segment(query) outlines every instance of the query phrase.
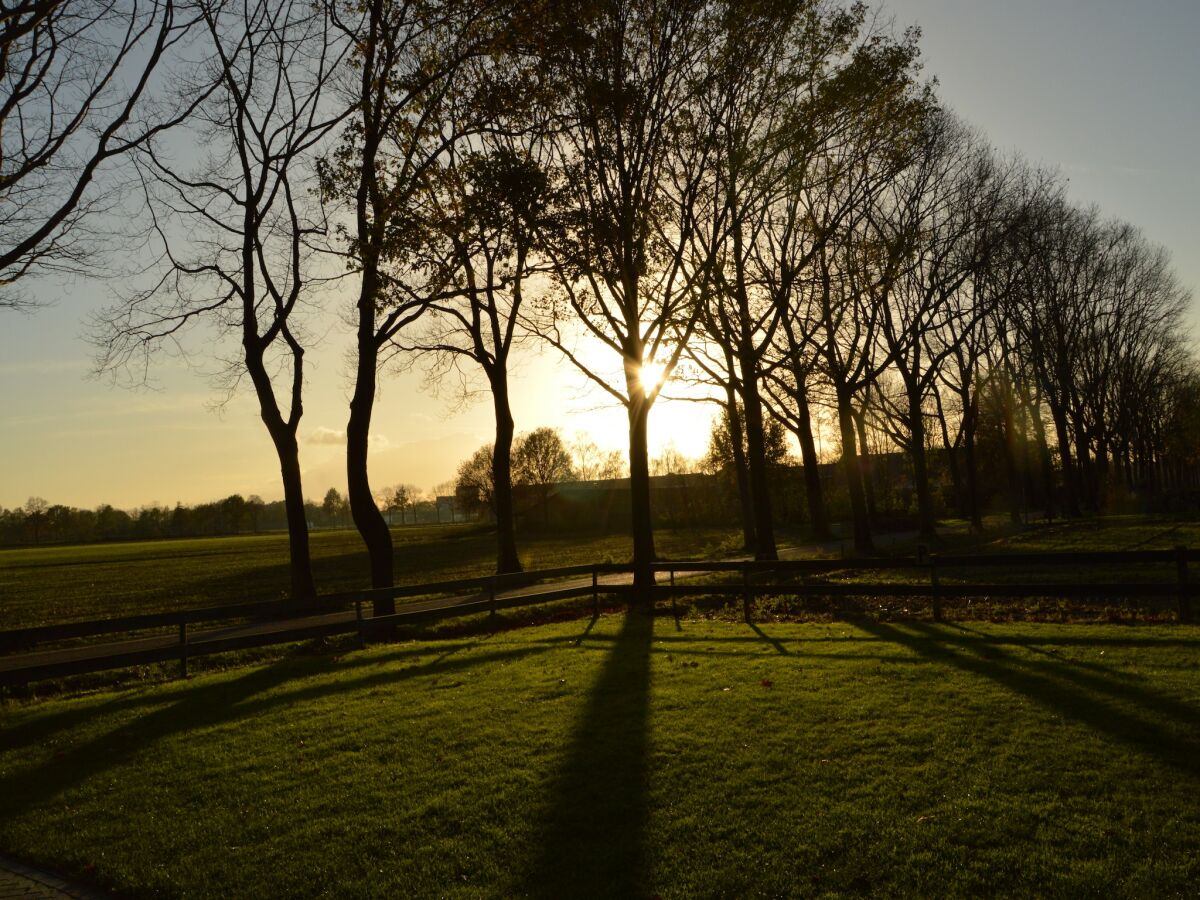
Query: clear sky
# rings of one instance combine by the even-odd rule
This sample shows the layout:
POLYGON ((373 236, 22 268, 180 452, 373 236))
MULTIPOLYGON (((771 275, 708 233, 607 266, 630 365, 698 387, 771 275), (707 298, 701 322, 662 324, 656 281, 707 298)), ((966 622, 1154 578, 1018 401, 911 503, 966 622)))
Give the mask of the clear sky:
MULTIPOLYGON (((939 77, 941 97, 1001 148, 1061 169, 1078 203, 1097 202, 1106 212, 1140 225, 1151 239, 1170 248, 1183 283, 1200 295, 1200 169, 1195 162, 1200 141, 1200 1, 1185 0, 891 0, 887 8, 898 26, 921 25, 927 74, 939 77)), ((80 281, 41 291, 56 304, 29 316, 0 314, 0 505, 16 506, 32 495, 72 505, 198 502, 235 493, 279 497, 278 469, 251 395, 238 396, 218 414, 209 408, 218 397, 201 372, 167 360, 158 370, 159 390, 133 394, 87 378, 91 351, 81 338, 87 314, 107 302, 109 286, 80 281)), ((370 463, 376 487, 403 481, 427 488, 452 477, 458 462, 491 436, 491 409, 485 401, 456 410, 453 387, 434 398, 416 373, 387 379, 374 423, 378 441, 370 463)), ((625 448, 625 414, 589 388, 571 368, 548 354, 525 358, 514 375, 514 409, 518 432, 553 424, 570 437, 584 430, 602 447, 625 448)), ((301 448, 306 494, 317 499, 331 486, 345 489, 338 433, 344 428, 349 387, 345 371, 349 338, 340 320, 332 316, 312 356, 301 448)), ((705 446, 711 413, 706 406, 679 402, 661 404, 651 416, 652 454, 671 442, 686 455, 699 455, 705 446)))

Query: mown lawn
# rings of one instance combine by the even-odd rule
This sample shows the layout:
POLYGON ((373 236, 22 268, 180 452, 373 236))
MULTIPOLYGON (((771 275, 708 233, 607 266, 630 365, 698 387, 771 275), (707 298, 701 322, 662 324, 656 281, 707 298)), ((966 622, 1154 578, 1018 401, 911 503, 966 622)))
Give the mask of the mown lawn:
MULTIPOLYGON (((289 589, 286 534, 263 535, 0 550, 0 630, 74 620, 281 599, 289 589)), ((495 535, 476 526, 398 528, 393 531, 397 583, 418 583, 491 574, 495 565, 495 535)), ((631 540, 623 535, 534 535, 521 536, 521 558, 527 568, 549 568, 605 561, 624 562, 631 556, 631 540)), ((361 539, 354 530, 316 532, 311 536, 317 589, 324 593, 370 587, 369 570, 361 539)), ((724 553, 735 545, 732 528, 657 531, 658 551, 667 557, 708 556, 724 553)))
POLYGON ((393 644, 345 654, 305 656, 138 689, 5 707, 0 728, 0 849, 135 896, 529 896, 702 897, 885 895, 915 896, 1194 896, 1200 873, 1200 633, 1197 627, 859 623, 741 625, 692 617, 681 625, 632 613, 505 632, 489 637, 393 644))

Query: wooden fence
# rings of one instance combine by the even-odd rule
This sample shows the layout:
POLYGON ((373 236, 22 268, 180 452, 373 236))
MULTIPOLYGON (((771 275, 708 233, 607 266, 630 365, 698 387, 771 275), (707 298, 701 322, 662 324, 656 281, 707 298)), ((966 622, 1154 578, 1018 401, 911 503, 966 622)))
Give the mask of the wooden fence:
POLYGON ((694 563, 684 562, 657 563, 652 567, 656 574, 666 574, 668 581, 656 589, 659 596, 719 596, 742 600, 745 618, 749 621, 756 596, 837 597, 887 596, 929 598, 934 619, 942 622, 944 598, 1076 598, 1089 599, 1166 598, 1175 602, 1179 623, 1192 622, 1191 590, 1188 573, 1188 562, 1200 562, 1200 552, 1179 547, 1168 551, 1145 551, 948 555, 928 554, 923 547, 915 557, 856 560, 735 561, 694 563), (1065 582, 975 581, 945 578, 972 569, 1036 570, 1063 568, 1089 569, 1143 567, 1170 567, 1170 578, 1156 581, 1103 581, 1084 578, 1065 582), (831 574, 897 571, 920 572, 921 581, 833 582, 813 579, 831 574), (678 575, 733 573, 741 577, 736 583, 676 584, 678 575))
POLYGON ((279 602, 260 602, 31 627, 0 632, 0 663, 0 686, 90 672, 177 660, 186 676, 189 658, 327 636, 358 633, 361 642, 398 625, 423 623, 480 613, 494 615, 502 609, 539 605, 576 597, 590 596, 597 611, 600 597, 628 591, 628 585, 602 583, 601 576, 628 572, 630 567, 604 564, 571 567, 326 595, 303 607, 279 602), (380 598, 418 599, 389 616, 365 616, 363 607, 380 598), (33 652, 38 645, 115 634, 127 634, 124 640, 33 652), (589 576, 589 583, 555 586, 545 581, 589 576), (149 631, 161 632, 150 637, 140 633, 149 631), (204 631, 195 630, 198 625, 209 625, 204 631), (514 596, 511 591, 532 589, 514 596))
MULTIPOLYGON (((357 634, 361 642, 399 626, 543 604, 590 596, 593 614, 598 614, 600 596, 631 596, 631 584, 604 582, 604 576, 630 576, 632 568, 606 563, 326 595, 305 609, 278 602, 241 604, 0 631, 0 676, 0 686, 177 659, 185 676, 192 657, 340 634, 357 634), (114 634, 128 634, 167 629, 170 633, 36 652, 37 645, 114 634), (365 606, 385 597, 412 601, 390 616, 367 616, 365 606)), ((943 618, 943 600, 953 597, 1027 599, 1049 597, 1100 599, 1163 598, 1174 602, 1180 623, 1193 621, 1188 563, 1200 561, 1200 552, 1180 547, 1170 551, 939 555, 922 552, 912 557, 851 560, 660 562, 651 566, 656 580, 653 600, 699 596, 715 596, 741 602, 747 622, 752 619, 754 599, 762 596, 817 597, 891 596, 929 598, 935 621, 943 618), (1000 568, 1031 571, 1073 567, 1095 570, 1111 567, 1168 569, 1169 578, 1135 581, 978 581, 961 578, 963 571, 1000 568), (828 581, 829 574, 907 572, 909 580, 828 581), (736 574, 735 581, 707 581, 708 575, 736 574)))

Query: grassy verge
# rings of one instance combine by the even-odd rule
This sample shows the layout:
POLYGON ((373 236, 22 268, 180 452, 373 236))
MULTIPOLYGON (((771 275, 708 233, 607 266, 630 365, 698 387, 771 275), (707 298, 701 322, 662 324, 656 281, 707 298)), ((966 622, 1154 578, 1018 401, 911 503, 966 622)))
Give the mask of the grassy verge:
POLYGON ((534 896, 1021 895, 1185 896, 1200 879, 1200 628, 889 624, 736 624, 614 615, 478 637, 405 643, 275 663, 134 690, 6 707, 0 731, 0 849, 138 896, 534 896))

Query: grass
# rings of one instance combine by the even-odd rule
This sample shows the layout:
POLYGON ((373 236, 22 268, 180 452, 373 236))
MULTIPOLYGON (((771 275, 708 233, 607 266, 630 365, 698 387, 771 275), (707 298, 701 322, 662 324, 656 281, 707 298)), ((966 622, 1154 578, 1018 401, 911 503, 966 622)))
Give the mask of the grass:
POLYGON ((510 631, 487 637, 393 644, 337 655, 305 656, 133 690, 6 706, 0 726, 0 849, 136 896, 618 896, 627 897, 900 895, 1189 896, 1200 874, 1200 629, 1192 627, 765 623, 754 627, 700 618, 674 622, 633 613, 510 631))
MULTIPOLYGON (((288 584, 286 534, 263 535, 0 550, 0 630, 56 622, 279 599, 286 595, 288 584)), ((398 583, 418 583, 491 574, 495 564, 495 536, 477 526, 400 528, 393 531, 395 567, 398 583)), ((630 539, 617 535, 531 535, 521 539, 522 562, 529 568, 547 568, 607 561, 626 561, 632 553, 630 539)), ((312 535, 313 570, 320 591, 327 593, 370 586, 367 558, 356 531, 319 531, 312 535)), ((660 530, 656 535, 659 552, 665 556, 716 555, 733 548, 733 529, 660 530)))
MULTIPOLYGON (((287 591, 287 540, 282 533, 248 536, 0 550, 0 630, 56 622, 279 599, 287 591)), ((1130 516, 1033 526, 1013 534, 999 521, 982 539, 967 536, 962 523, 947 523, 942 550, 1029 551, 1167 549, 1182 544, 1200 548, 1200 522, 1159 517, 1130 516)), ((416 583, 488 574, 494 570, 495 535, 476 526, 398 528, 393 531, 397 582, 416 583)), ((522 560, 529 569, 629 559, 632 545, 625 535, 534 534, 521 537, 522 560)), ((315 573, 320 591, 331 592, 367 586, 367 559, 356 531, 318 531, 311 536, 315 573)), ((656 543, 660 556, 677 559, 716 558, 738 551, 740 542, 736 529, 657 530, 656 543)), ((1173 566, 1127 572, 1106 568, 1083 573, 1061 569, 1038 573, 1040 579, 1102 577, 1117 579, 1174 578, 1173 566)), ((981 580, 1030 579, 1030 572, 1007 572, 993 568, 971 573, 951 570, 942 576, 948 582, 968 576, 981 580)), ((887 553, 914 553, 916 539, 887 537, 879 542, 887 553)), ((805 545, 804 536, 786 532, 780 543, 805 545)), ((888 575, 898 579, 923 579, 925 574, 909 571, 888 575)), ((859 580, 876 580, 875 573, 847 576, 859 580)))

